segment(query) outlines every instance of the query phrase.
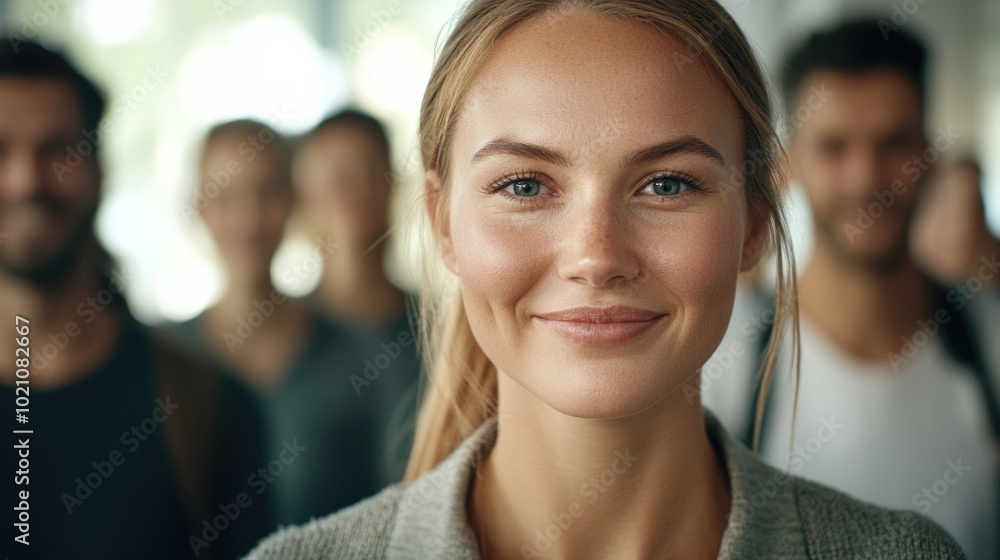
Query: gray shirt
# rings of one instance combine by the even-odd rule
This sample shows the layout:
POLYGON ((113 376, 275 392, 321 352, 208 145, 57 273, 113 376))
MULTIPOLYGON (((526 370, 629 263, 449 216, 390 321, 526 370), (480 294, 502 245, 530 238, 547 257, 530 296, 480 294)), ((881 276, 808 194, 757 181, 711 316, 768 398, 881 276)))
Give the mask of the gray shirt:
MULTIPOLYGON (((787 475, 763 463, 729 435, 710 412, 704 413, 709 436, 723 457, 729 477, 732 501, 728 523, 721 545, 719 559, 768 558, 802 559, 807 558, 954 559, 965 558, 960 548, 944 531, 919 514, 887 510, 858 502, 829 488, 787 475)), ((251 560, 314 559, 479 559, 477 541, 466 514, 466 499, 469 482, 477 461, 492 448, 497 428, 496 418, 487 421, 437 468, 408 485, 397 484, 352 507, 298 527, 285 529, 263 541, 247 558, 251 560)))

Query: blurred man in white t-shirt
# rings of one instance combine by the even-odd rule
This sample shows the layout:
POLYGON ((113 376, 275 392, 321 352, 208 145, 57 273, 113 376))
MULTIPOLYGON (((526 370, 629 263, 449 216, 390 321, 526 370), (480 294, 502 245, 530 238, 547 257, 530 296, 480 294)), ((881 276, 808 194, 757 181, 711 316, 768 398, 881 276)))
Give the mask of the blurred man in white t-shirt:
MULTIPOLYGON (((787 335, 761 430, 760 453, 769 463, 880 505, 923 513, 951 532, 971 558, 999 558, 997 406, 1000 379, 1000 301, 984 285, 1000 273, 1000 255, 986 254, 973 275, 954 285, 936 286, 917 266, 908 250, 908 234, 919 192, 935 162, 942 158, 965 132, 947 126, 925 127, 925 48, 917 39, 883 19, 850 22, 813 36, 791 54, 784 67, 783 84, 790 113, 789 170, 806 194, 815 226, 814 247, 798 281, 801 330, 801 373, 793 431, 794 380, 787 335)), ((770 331, 772 301, 749 289, 738 302, 727 337, 702 372, 703 401, 737 434, 751 434, 761 348, 770 331)), ((774 489, 760 488, 761 500, 774 489)))

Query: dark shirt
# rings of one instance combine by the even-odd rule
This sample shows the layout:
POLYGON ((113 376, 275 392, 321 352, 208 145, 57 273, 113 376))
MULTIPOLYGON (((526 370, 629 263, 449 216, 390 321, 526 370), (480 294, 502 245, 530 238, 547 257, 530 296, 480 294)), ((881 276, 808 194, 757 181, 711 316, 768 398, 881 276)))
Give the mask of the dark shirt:
MULTIPOLYGON (((122 328, 120 340, 111 357, 92 373, 62 388, 30 390, 29 423, 14 423, 15 387, 0 384, 8 430, 15 443, 6 446, 8 469, 17 463, 14 446, 19 438, 30 439, 28 486, 12 484, 5 500, 7 538, 3 547, 14 558, 182 559, 196 557, 189 542, 195 522, 187 515, 163 428, 181 397, 161 399, 156 394, 152 351, 148 331, 130 319, 122 328), (29 491, 30 530, 28 547, 13 541, 11 508, 19 491, 29 491), (33 429, 33 434, 12 434, 12 429, 33 429)), ((231 503, 260 462, 258 437, 253 432, 253 423, 259 422, 248 393, 230 378, 221 383, 220 402, 226 402, 226 414, 243 425, 226 422, 215 473, 225 484, 217 487, 217 503, 231 503)), ((254 502, 202 552, 210 551, 213 558, 235 558, 247 551, 272 528, 266 503, 251 492, 254 502)), ((47 341, 39 333, 32 333, 32 352, 39 352, 47 341)), ((14 483, 13 469, 9 469, 8 484, 14 483)), ((31 371, 33 377, 45 375, 40 371, 31 371)))
MULTIPOLYGON (((405 315, 389 326, 376 329, 361 329, 312 314, 312 327, 308 342, 275 386, 257 392, 265 414, 267 440, 264 457, 269 463, 264 483, 275 488, 274 499, 279 524, 298 524, 353 504, 402 479, 412 440, 417 403, 417 385, 420 369, 417 344, 405 315), (295 445, 301 450, 294 458, 286 450, 295 445)), ((199 317, 165 328, 174 338, 209 355, 210 347, 199 317)), ((252 334, 243 343, 252 344, 252 334)))

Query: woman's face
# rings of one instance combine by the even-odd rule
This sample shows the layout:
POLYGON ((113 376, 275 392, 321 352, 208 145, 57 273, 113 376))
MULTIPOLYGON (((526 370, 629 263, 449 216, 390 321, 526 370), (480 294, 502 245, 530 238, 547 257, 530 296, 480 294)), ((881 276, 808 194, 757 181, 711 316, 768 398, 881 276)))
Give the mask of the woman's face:
MULTIPOLYGON (((577 12, 536 17, 501 37, 477 75, 457 121, 450 156, 447 215, 437 227, 446 265, 459 276, 468 317, 476 339, 497 368, 543 402, 565 414, 582 417, 618 417, 638 413, 659 401, 698 370, 719 344, 731 315, 738 272, 755 264, 748 238, 751 232, 744 192, 732 170, 742 168, 743 139, 737 109, 724 88, 702 65, 699 52, 663 32, 635 23, 577 12)), ((432 187, 437 174, 427 174, 432 187)))

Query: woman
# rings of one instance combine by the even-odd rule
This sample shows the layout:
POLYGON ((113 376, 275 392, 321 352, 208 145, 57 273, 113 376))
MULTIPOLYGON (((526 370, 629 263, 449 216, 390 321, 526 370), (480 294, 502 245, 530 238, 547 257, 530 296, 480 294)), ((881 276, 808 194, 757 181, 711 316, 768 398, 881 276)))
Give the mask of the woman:
MULTIPOLYGON (((765 82, 744 37, 719 4, 702 0, 475 0, 469 5, 443 49, 423 100, 420 130, 428 215, 446 266, 457 278, 460 296, 446 303, 442 321, 429 324, 431 384, 421 413, 407 481, 338 514, 281 533, 262 544, 250 558, 651 558, 962 557, 958 548, 939 528, 914 514, 886 512, 764 466, 702 410, 698 396, 698 372, 722 338, 731 313, 738 273, 751 269, 766 249, 777 248, 781 301, 791 301, 790 256, 774 174, 777 152, 765 82)), ((782 304, 775 331, 790 323, 794 307, 782 304)))

